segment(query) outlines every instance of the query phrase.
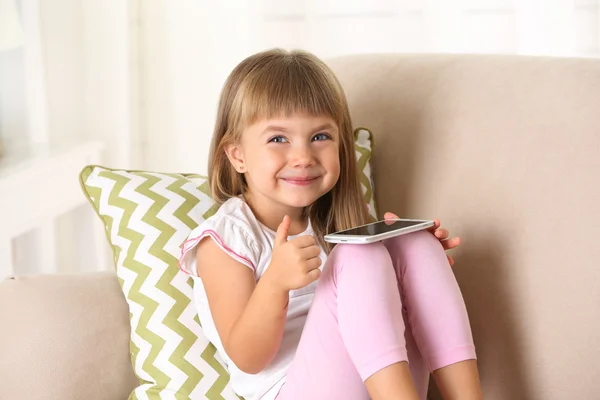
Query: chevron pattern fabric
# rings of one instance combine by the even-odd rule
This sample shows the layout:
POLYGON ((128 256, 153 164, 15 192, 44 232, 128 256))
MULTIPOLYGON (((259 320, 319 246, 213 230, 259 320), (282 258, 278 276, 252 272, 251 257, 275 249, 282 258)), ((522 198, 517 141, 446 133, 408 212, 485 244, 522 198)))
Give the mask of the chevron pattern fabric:
MULTIPOLYGON (((218 207, 209 195, 207 178, 200 175, 118 170, 97 166, 86 166, 79 175, 82 189, 104 224, 108 240, 112 248, 118 278, 130 310, 131 338, 130 346, 132 366, 141 384, 130 394, 129 400, 187 399, 238 400, 229 383, 229 376, 215 348, 204 336, 193 302, 193 280, 179 269, 177 264, 181 251, 180 246, 194 228, 216 211, 218 207)), ((356 130, 356 155, 362 175, 361 181, 367 202, 374 218, 375 206, 369 163, 371 152, 371 133, 365 130, 356 130)))
POLYGON ((372 220, 377 220, 377 211, 374 193, 374 186, 372 170, 370 161, 373 153, 373 146, 374 144, 372 132, 370 130, 363 128, 359 128, 354 131, 355 137, 355 149, 360 180, 363 193, 369 208, 369 213, 372 220))

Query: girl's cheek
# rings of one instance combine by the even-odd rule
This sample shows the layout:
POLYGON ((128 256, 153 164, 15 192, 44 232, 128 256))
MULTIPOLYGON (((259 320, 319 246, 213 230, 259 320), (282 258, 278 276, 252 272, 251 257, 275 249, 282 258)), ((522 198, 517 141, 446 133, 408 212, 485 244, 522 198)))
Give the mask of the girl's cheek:
POLYGON ((329 162, 334 163, 339 166, 340 164, 339 153, 339 149, 338 151, 337 146, 332 146, 332 148, 328 150, 326 157, 331 161, 329 162))
POLYGON ((271 170, 280 166, 282 162, 283 157, 281 155, 275 154, 271 154, 266 156, 259 160, 258 159, 259 164, 263 167, 261 169, 267 170, 271 170))

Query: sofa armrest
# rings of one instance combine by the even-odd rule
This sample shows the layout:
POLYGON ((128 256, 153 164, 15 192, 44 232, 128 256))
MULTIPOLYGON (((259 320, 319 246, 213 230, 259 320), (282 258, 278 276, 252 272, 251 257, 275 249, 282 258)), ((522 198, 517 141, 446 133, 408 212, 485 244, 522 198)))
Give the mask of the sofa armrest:
POLYGON ((131 391, 138 383, 133 373, 130 360, 128 307, 115 274, 105 272, 73 275, 39 275, 10 278, 0 283, 0 374, 2 381, 0 388, 0 399, 57 400, 76 400, 127 399, 131 391))

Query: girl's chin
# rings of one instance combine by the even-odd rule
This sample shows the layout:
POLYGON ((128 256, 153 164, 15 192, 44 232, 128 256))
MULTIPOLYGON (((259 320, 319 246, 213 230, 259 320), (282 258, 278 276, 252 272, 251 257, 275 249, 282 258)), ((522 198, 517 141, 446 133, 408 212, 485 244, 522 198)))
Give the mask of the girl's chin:
POLYGON ((286 200, 288 200, 283 202, 291 207, 298 208, 303 208, 307 207, 311 205, 321 197, 321 196, 316 197, 312 196, 308 197, 308 196, 304 198, 286 199, 286 200))

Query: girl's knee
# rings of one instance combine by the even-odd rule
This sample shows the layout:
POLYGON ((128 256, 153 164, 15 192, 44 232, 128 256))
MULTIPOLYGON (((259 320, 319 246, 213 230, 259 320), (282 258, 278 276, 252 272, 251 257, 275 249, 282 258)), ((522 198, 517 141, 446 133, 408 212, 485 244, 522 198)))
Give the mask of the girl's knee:
POLYGON ((387 253, 387 249, 382 242, 374 242, 376 243, 362 244, 337 244, 331 254, 337 257, 341 258, 345 258, 358 259, 382 256, 387 253))
POLYGON ((391 263, 390 255, 385 245, 381 242, 375 242, 377 243, 363 244, 338 244, 334 249, 330 255, 336 265, 340 267, 352 265, 353 268, 377 268, 384 265, 387 268, 391 263))
POLYGON ((386 241, 386 246, 392 243, 405 249, 410 248, 417 249, 421 251, 426 250, 439 250, 442 248, 440 242, 434 235, 427 231, 419 231, 408 234, 397 236, 386 241))
POLYGON ((385 241, 385 245, 394 263, 398 275, 402 277, 411 266, 415 266, 418 273, 423 273, 439 266, 446 269, 448 261, 443 247, 438 239, 431 233, 427 231, 420 231, 392 238, 385 241))

